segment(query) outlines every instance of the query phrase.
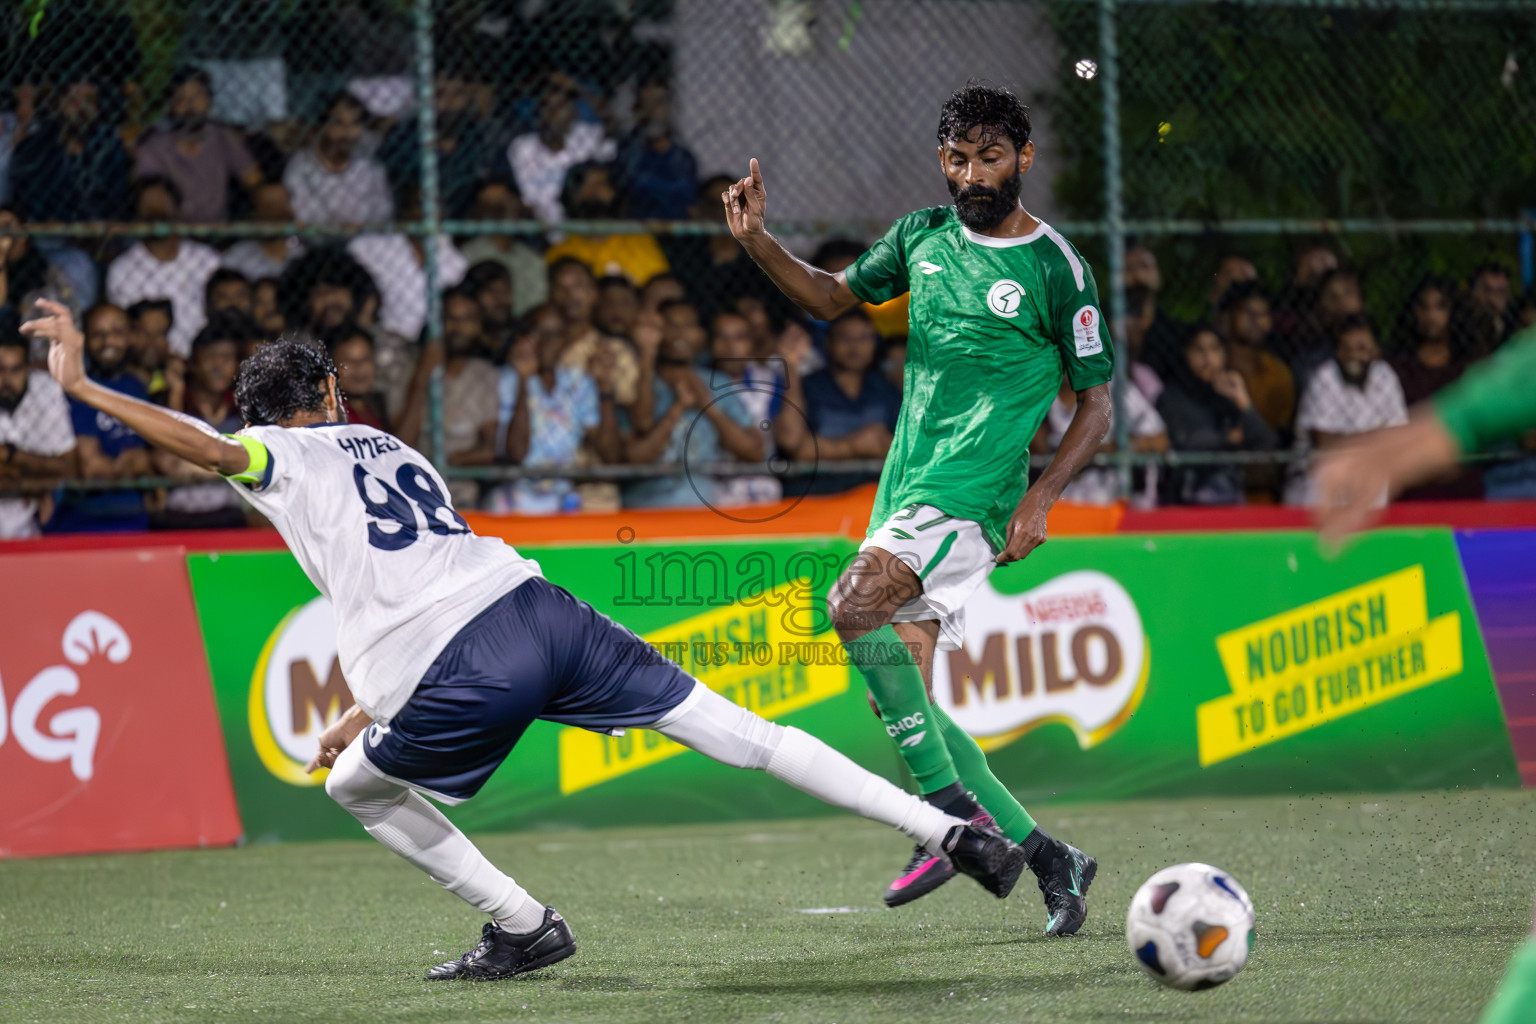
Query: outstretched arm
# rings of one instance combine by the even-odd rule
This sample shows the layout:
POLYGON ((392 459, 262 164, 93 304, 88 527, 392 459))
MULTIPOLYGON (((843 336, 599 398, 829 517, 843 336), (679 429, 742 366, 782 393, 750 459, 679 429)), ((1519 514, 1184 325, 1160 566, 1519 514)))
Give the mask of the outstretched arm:
POLYGON ((241 443, 228 439, 200 421, 108 389, 89 379, 85 374, 83 355, 84 340, 66 306, 44 299, 37 304, 43 315, 21 326, 22 333, 49 340, 49 371, 68 395, 120 420, 152 445, 175 454, 201 468, 228 476, 235 476, 249 469, 252 456, 241 443))
POLYGON ((1103 442, 1110 425, 1111 400, 1109 383, 1103 383, 1076 393, 1078 401, 1073 417, 1050 464, 1033 486, 1029 488, 1009 521, 1006 547, 997 557, 998 564, 1003 564, 1022 559, 1047 539, 1046 526, 1047 514, 1071 479, 1087 464, 1103 442))
POLYGON ((807 313, 820 320, 830 320, 858 304, 858 299, 848 285, 844 272, 830 273, 805 263, 786 250, 766 229, 766 194, 758 162, 754 157, 750 162, 750 173, 721 194, 732 233, 749 255, 781 291, 807 313))

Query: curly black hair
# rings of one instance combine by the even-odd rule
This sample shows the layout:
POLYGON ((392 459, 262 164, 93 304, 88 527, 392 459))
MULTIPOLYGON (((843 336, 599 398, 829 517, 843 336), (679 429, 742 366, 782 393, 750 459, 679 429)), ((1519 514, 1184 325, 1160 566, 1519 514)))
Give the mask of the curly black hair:
POLYGON ((305 342, 288 339, 280 339, 256 351, 240 365, 235 385, 235 397, 243 420, 250 425, 278 424, 301 412, 323 412, 327 378, 336 375, 336 367, 324 348, 305 342))
POLYGON ((937 136, 941 146, 947 142, 966 139, 972 131, 978 128, 982 130, 978 142, 990 142, 1002 137, 1008 137, 1020 152, 1029 141, 1032 128, 1027 109, 1014 94, 1005 88, 983 85, 973 80, 952 94, 942 107, 937 136))

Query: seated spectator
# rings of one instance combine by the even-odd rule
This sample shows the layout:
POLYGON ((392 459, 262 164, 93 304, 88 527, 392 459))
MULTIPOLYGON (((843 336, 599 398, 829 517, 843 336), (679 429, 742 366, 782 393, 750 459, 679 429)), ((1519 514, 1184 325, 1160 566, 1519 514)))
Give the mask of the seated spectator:
MULTIPOLYGON (((151 464, 147 443, 118 419, 71 398, 71 413, 76 442, 78 476, 91 480, 130 480, 150 474, 151 464)), ((114 305, 100 305, 85 313, 83 329, 89 376, 104 387, 143 401, 148 397, 142 382, 127 369, 129 327, 126 312, 114 305)), ((139 490, 113 490, 70 493, 47 526, 48 532, 115 532, 144 530, 149 524, 143 497, 139 490)))
POLYGON ((164 176, 174 182, 182 195, 181 220, 192 223, 228 221, 230 209, 228 184, 233 178, 249 191, 261 181, 261 172, 237 129, 210 121, 209 114, 213 101, 211 76, 201 68, 185 66, 174 71, 169 84, 165 124, 140 139, 135 152, 134 177, 164 176))
POLYGON ((657 275, 639 289, 642 311, 659 315, 664 304, 673 301, 687 301, 687 292, 675 273, 668 272, 657 275))
MULTIPOLYGON (((13 200, 22 219, 32 222, 108 221, 120 217, 128 196, 129 158, 114 126, 101 116, 98 85, 87 77, 61 83, 53 92, 47 115, 33 126, 31 133, 17 143, 11 161, 13 200)), ((67 274, 82 308, 94 306, 99 290, 98 268, 87 253, 63 239, 45 243, 45 256, 67 274)))
MULTIPOLYGON (((113 261, 107 271, 106 290, 109 301, 122 309, 146 298, 170 298, 175 313, 169 336, 172 353, 183 358, 189 355, 191 340, 205 323, 204 288, 207 280, 220 265, 217 252, 205 244, 172 236, 141 239, 113 261)), ((135 218, 148 223, 179 222, 181 195, 176 185, 165 177, 149 177, 136 180, 133 189, 135 218)))
POLYGON ((126 311, 129 321, 129 346, 128 369, 144 385, 149 400, 158 404, 180 408, 181 402, 179 394, 183 379, 184 361, 170 355, 169 331, 174 321, 172 303, 165 299, 146 299, 131 305, 126 311), (173 379, 179 392, 173 404, 171 393, 173 379))
POLYGON ((1228 345, 1227 355, 1230 368, 1242 376, 1248 394, 1256 411, 1277 434, 1283 437, 1290 430, 1296 407, 1295 381, 1291 370, 1267 349, 1271 336, 1272 321, 1270 300, 1262 285, 1255 281, 1244 281, 1233 285, 1219 302, 1220 325, 1228 345))
POLYGON ((1234 284, 1247 281, 1257 281, 1259 277, 1257 269, 1251 260, 1239 255, 1232 254, 1223 257, 1217 264, 1208 293, 1208 305, 1213 314, 1217 313, 1221 299, 1234 284))
MULTIPOLYGON (((556 311, 548 306, 529 315, 535 332, 514 348, 514 364, 501 368, 499 425, 506 461, 532 468, 575 468, 594 462, 614 463, 622 459, 622 447, 608 361, 599 354, 593 360, 594 376, 585 369, 560 364, 564 341, 563 324, 556 311)), ((487 509, 543 515, 582 508, 581 492, 569 479, 520 479, 499 487, 488 497, 487 509)))
MULTIPOLYGON (((493 159, 490 128, 479 110, 474 86, 460 69, 440 68, 434 82, 435 139, 442 209, 450 216, 458 216, 473 203, 476 189, 489 173, 493 159)), ((396 122, 384 137, 377 154, 386 171, 398 202, 402 205, 410 193, 420 191, 421 158, 419 124, 414 114, 396 122)))
POLYGON ((623 503, 625 508, 711 506, 722 507, 724 481, 703 470, 711 463, 732 458, 759 463, 767 456, 761 431, 736 388, 713 394, 697 368, 702 339, 690 332, 663 339, 658 350, 656 373, 652 381, 652 425, 647 429, 636 426, 626 413, 620 421, 625 433, 625 461, 642 465, 673 465, 679 469, 674 475, 639 479, 623 487, 623 503))
POLYGON ((1508 268, 1496 262, 1487 262, 1477 267, 1468 278, 1467 331, 1474 355, 1478 357, 1491 353, 1504 343, 1515 328, 1516 318, 1510 274, 1508 268))
POLYGON ((1456 289, 1452 282, 1434 275, 1426 275, 1416 284, 1400 317, 1390 364, 1397 374, 1406 404, 1411 407, 1425 400, 1458 378, 1467 366, 1466 355, 1460 342, 1453 334, 1453 314, 1456 289))
POLYGON ((589 371, 595 353, 602 350, 612 362, 612 379, 616 402, 640 422, 648 422, 650 416, 634 407, 643 398, 637 392, 639 369, 634 348, 623 340, 605 334, 596 327, 595 318, 598 294, 594 278, 589 268, 579 260, 565 258, 550 266, 550 300, 565 319, 567 341, 559 364, 589 371))
MULTIPOLYGON (((296 236, 269 238, 249 238, 237 242, 224 252, 222 262, 225 267, 238 271, 252 281, 279 277, 289 264, 303 254, 306 247, 296 236)), ((280 180, 259 184, 252 192, 252 221, 271 224, 293 222, 294 214, 286 187, 280 180)))
POLYGON ((904 392, 904 372, 908 347, 908 338, 904 336, 888 339, 886 356, 882 366, 882 370, 887 380, 900 392, 904 392))
MULTIPOLYGON (((615 234, 611 235, 572 235, 546 252, 546 260, 551 263, 566 258, 575 258, 586 264, 596 276, 620 275, 640 286, 656 274, 667 271, 670 267, 655 238, 648 234, 615 234)), ((570 218, 584 220, 613 220, 624 216, 621 199, 615 187, 611 167, 594 163, 583 163, 570 168, 562 195, 562 205, 570 218)))
MULTIPOLYGON (((258 332, 255 323, 244 313, 230 310, 215 314, 194 339, 187 365, 183 403, 173 407, 223 433, 234 433, 244 426, 232 392, 242 348, 258 332)), ((155 529, 208 529, 239 528, 247 525, 246 506, 234 489, 216 473, 206 471, 168 452, 157 450, 151 454, 156 473, 183 483, 167 492, 164 509, 152 515, 151 524, 155 529)))
POLYGON ((640 85, 635 104, 636 126, 619 148, 618 169, 628 196, 629 215, 638 219, 682 220, 688 217, 697 192, 697 163, 691 151, 676 138, 672 117, 671 93, 665 83, 657 81, 640 85))
MULTIPOLYGON (((25 235, 2 235, 0 239, 0 331, 13 330, 31 315, 36 299, 46 298, 65 304, 78 318, 79 300, 72 282, 60 267, 49 263, 30 237, 25 235)), ((0 224, 8 228, 20 228, 20 221, 15 211, 7 207, 0 207, 0 224)), ((46 347, 33 342, 34 360, 46 360, 46 347)))
MULTIPOLYGON (((772 371, 757 362, 751 327, 747 317, 728 309, 717 313, 711 322, 709 348, 711 362, 708 382, 712 398, 728 392, 738 396, 750 423, 760 435, 764 459, 775 449, 774 420, 782 411, 786 388, 772 371)), ((784 493, 779 478, 767 475, 743 475, 720 479, 719 502, 729 505, 763 504, 778 501, 784 493)))
MULTIPOLYGON (((794 461, 834 461, 852 459, 884 459, 890 447, 901 404, 901 393, 878 369, 879 338, 867 313, 856 308, 831 321, 827 337, 827 366, 799 380, 798 372, 789 373, 784 411, 773 421, 778 447, 794 461)), ((835 472, 820 472, 805 485, 793 481, 788 485, 792 493, 832 494, 879 479, 877 474, 835 472)))
MULTIPOLYGON (((510 274, 512 282, 513 311, 518 317, 547 301, 548 287, 547 279, 548 269, 543 257, 525 242, 512 235, 478 235, 467 241, 461 251, 470 265, 489 260, 502 264, 510 274)), ((511 221, 528 219, 528 211, 511 180, 494 178, 479 186, 469 217, 473 220, 488 221, 511 221)))
POLYGON ((687 344, 689 350, 700 354, 700 366, 708 365, 704 354, 707 348, 707 336, 697 309, 686 299, 664 301, 659 312, 663 334, 662 344, 687 344))
POLYGON ((616 157, 616 142, 606 137, 603 125, 577 120, 578 93, 568 85, 552 85, 540 100, 536 131, 516 136, 508 146, 507 161, 521 196, 538 219, 553 224, 565 218, 560 199, 567 172, 578 164, 591 161, 611 161, 616 157))
MULTIPOLYGON (((0 333, 0 484, 13 484, 21 480, 43 480, 68 476, 73 469, 76 443, 72 427, 69 403, 59 385, 45 371, 30 367, 28 340, 13 331, 0 333)), ((51 493, 33 497, 0 497, 0 541, 38 536, 40 523, 51 517, 53 506, 51 493)))
POLYGON ((219 268, 209 277, 205 286, 204 304, 206 315, 211 322, 217 314, 231 310, 249 316, 253 314, 253 298, 250 280, 240 272, 224 266, 219 268))
POLYGON ((288 328, 280 299, 280 279, 270 278, 257 279, 252 286, 252 312, 254 318, 268 340, 273 340, 283 335, 288 328))
MULTIPOLYGON (((1219 452, 1272 451, 1279 442, 1273 430, 1255 410, 1241 375, 1227 366, 1227 350, 1215 328, 1203 325, 1192 329, 1185 346, 1185 361, 1167 379, 1156 407, 1166 426, 1169 444, 1173 451, 1219 452)), ((1243 467, 1237 465, 1187 466, 1174 469, 1166 486, 1171 501, 1179 504, 1226 505, 1243 503, 1245 494, 1243 467)))
POLYGON ((347 422, 368 426, 386 432, 392 431, 386 402, 379 388, 374 340, 367 330, 350 320, 327 334, 326 346, 337 369, 337 381, 347 422))
MULTIPOLYGON (((1129 375, 1133 384, 1148 401, 1155 404, 1162 390, 1162 376, 1145 362, 1148 336, 1156 321, 1157 312, 1153 293, 1144 284, 1126 287, 1125 296, 1127 319, 1115 336, 1123 339, 1129 358, 1129 375)), ((1179 338, 1175 351, 1182 342, 1179 338)))
POLYGON ((1340 269, 1325 273, 1318 281, 1312 310, 1296 331, 1287 337, 1276 337, 1273 343, 1276 353, 1289 364, 1296 381, 1306 381, 1318 367, 1333 357, 1335 328, 1346 319, 1365 313, 1360 277, 1352 270, 1340 269))
MULTIPOLYGON (((1165 424, 1153 405, 1135 386, 1125 389, 1119 404, 1128 421, 1128 435, 1131 451, 1138 453, 1160 453, 1169 450, 1169 440, 1165 424)), ((1061 493, 1061 500, 1088 505, 1110 505, 1120 499, 1120 473, 1115 467, 1090 465, 1083 468, 1061 493)), ((1076 411, 1078 397, 1065 377, 1030 448, 1032 454, 1045 455, 1057 452, 1076 411)), ((1133 467, 1130 503, 1143 508, 1155 506, 1158 488, 1158 465, 1133 467)), ((1113 408, 1110 427, 1098 451, 1110 454, 1118 450, 1113 408)))
POLYGON ((283 178, 298 220, 308 224, 327 223, 354 225, 378 225, 393 220, 395 205, 384 169, 376 160, 358 151, 367 114, 362 102, 345 90, 332 98, 314 145, 298 151, 289 159, 283 178))
MULTIPOLYGON (((1144 288, 1146 296, 1144 303, 1129 307, 1141 311, 1144 322, 1140 325, 1142 335, 1140 365, 1149 368, 1159 381, 1183 360, 1182 346, 1188 328, 1159 307, 1158 298, 1163 284, 1157 258, 1148 246, 1137 244, 1127 249, 1125 260, 1125 277, 1128 301, 1132 290, 1144 288)), ((1150 392, 1143 390, 1151 402, 1156 401, 1160 383, 1150 392)))
POLYGON ((641 313, 640 293, 628 277, 616 276, 603 276, 596 283, 598 291, 598 301, 594 311, 594 322, 599 331, 610 336, 632 340, 635 324, 641 313))
MULTIPOLYGON (((382 301, 377 318, 383 328, 408 340, 418 340, 426 323, 426 304, 427 284, 424 263, 424 243, 420 237, 391 233, 358 235, 347 244, 347 250, 369 273, 382 301)), ((445 233, 435 239, 439 288, 452 288, 461 283, 468 268, 468 261, 445 233)), ((420 215, 419 207, 413 199, 403 212, 411 220, 420 215)))
POLYGON ((1281 343, 1277 346, 1282 352, 1286 350, 1285 341, 1309 324, 1319 285, 1325 276, 1339 269, 1340 264, 1336 253, 1327 244, 1311 243, 1302 246, 1295 251, 1291 278, 1274 302, 1272 307, 1273 331, 1281 343))
MULTIPOLYGON (((449 465, 489 465, 495 461, 497 449, 497 421, 499 405, 498 376, 495 366, 485 359, 479 306, 472 294, 453 289, 443 295, 443 340, 429 344, 418 363, 398 435, 410 445, 429 452, 432 440, 427 430, 427 391, 432 369, 443 365, 442 397, 444 454, 449 465)), ((474 509, 478 501, 479 487, 474 480, 449 480, 450 490, 455 506, 474 509)))
POLYGON ((514 295, 511 276, 504 264, 496 261, 486 260, 471 265, 465 275, 462 286, 475 296, 480 305, 485 331, 494 362, 502 362, 515 336, 513 305, 514 295))
POLYGON ((1296 417, 1294 450, 1298 458, 1293 463, 1285 500, 1290 505, 1310 505, 1311 493, 1305 458, 1315 449, 1324 450, 1355 434, 1407 423, 1407 408, 1397 376, 1382 358, 1370 320, 1362 314, 1353 314, 1334 323, 1335 350, 1332 358, 1322 364, 1307 382, 1296 417))
MULTIPOLYGON (((812 265, 833 274, 846 270, 867 248, 864 242, 850 238, 834 236, 817 247, 810 260, 812 265)), ((863 304, 862 308, 870 317, 878 333, 883 337, 909 334, 908 310, 910 298, 907 293, 881 304, 863 304)))

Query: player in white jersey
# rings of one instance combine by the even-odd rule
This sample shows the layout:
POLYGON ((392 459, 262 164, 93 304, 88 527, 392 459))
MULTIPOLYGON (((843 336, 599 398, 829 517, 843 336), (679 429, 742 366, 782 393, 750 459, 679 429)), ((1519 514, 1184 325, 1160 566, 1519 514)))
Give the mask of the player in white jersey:
POLYGON ((569 924, 493 865, 422 793, 452 804, 475 795, 533 720, 540 718, 600 731, 645 726, 727 765, 762 770, 822 800, 898 829, 964 871, 1001 899, 1024 869, 1024 852, 994 829, 967 823, 891 785, 800 730, 770 723, 703 686, 625 629, 543 578, 538 565, 497 539, 476 536, 449 503, 445 483, 424 457, 388 433, 346 423, 331 361, 320 348, 285 340, 265 347, 241 364, 235 392, 246 429, 224 436, 198 421, 104 388, 85 376, 82 337, 65 306, 41 300, 42 315, 21 328, 28 335, 50 340, 49 371, 71 396, 122 421, 152 444, 231 480, 274 523, 308 576, 335 607, 339 661, 357 704, 323 734, 311 769, 330 767, 325 789, 376 839, 491 918, 472 951, 428 971, 429 980, 507 978, 555 963, 576 952, 569 924))

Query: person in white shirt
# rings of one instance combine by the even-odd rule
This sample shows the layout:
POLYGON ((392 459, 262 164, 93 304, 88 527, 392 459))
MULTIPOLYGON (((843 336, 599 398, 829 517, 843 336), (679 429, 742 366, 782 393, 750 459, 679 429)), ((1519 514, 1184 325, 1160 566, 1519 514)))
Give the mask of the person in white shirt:
POLYGON ((151 443, 230 480, 282 535, 302 569, 334 608, 339 662, 356 703, 323 733, 309 769, 330 768, 325 790, 383 844, 491 918, 471 952, 428 971, 428 980, 509 978, 562 960, 576 952, 569 924, 493 865, 425 796, 451 805, 474 796, 535 719, 600 731, 644 726, 726 764, 762 770, 822 800, 897 828, 1000 897, 1007 896, 1025 866, 1025 853, 993 828, 958 819, 870 773, 803 731, 767 721, 694 679, 633 633, 543 578, 539 565, 496 538, 476 536, 448 500, 446 483, 423 456, 386 432, 345 422, 333 364, 322 348, 287 339, 264 346, 241 364, 234 393, 246 428, 233 435, 103 387, 84 374, 82 338, 65 306, 43 302, 43 315, 21 329, 50 342, 49 370, 72 398, 117 418, 151 443))
MULTIPOLYGON (((22 480, 67 476, 70 472, 76 443, 69 406, 62 389, 47 373, 29 367, 29 342, 18 334, 0 334, 0 483, 11 484, 22 480)), ((17 497, 0 499, 0 541, 38 536, 41 502, 50 498, 17 497)))
MULTIPOLYGON (((347 250, 368 272, 378 287, 380 299, 378 322, 386 330, 413 341, 419 337, 426 321, 427 305, 423 242, 418 238, 401 234, 368 234, 355 237, 347 245, 347 250)), ((469 263, 446 234, 435 239, 439 287, 445 289, 461 284, 469 263)))
POLYGON ((367 113, 363 103, 349 92, 340 92, 332 99, 315 145, 298 151, 290 158, 283 177, 298 221, 306 223, 330 223, 355 225, 387 223, 393 219, 395 205, 384 168, 377 160, 356 151, 362 138, 367 113))
MULTIPOLYGON (((169 299, 173 307, 173 323, 168 336, 172 353, 184 359, 189 355, 192 338, 205 326, 204 291, 207 280, 221 264, 219 254, 208 245, 174 236, 142 239, 110 263, 106 277, 106 292, 109 303, 125 309, 144 299, 169 299)), ((169 178, 148 175, 135 181, 131 205, 138 221, 167 223, 180 221, 181 192, 169 178)))
POLYGON ((1362 314, 1353 314, 1338 321, 1333 332, 1335 347, 1333 357, 1313 371, 1300 401, 1295 424, 1295 455, 1286 492, 1286 504, 1303 505, 1311 504, 1311 481, 1306 472, 1306 457, 1314 449, 1333 447, 1349 436, 1409 422, 1407 408, 1399 378, 1381 355, 1370 319, 1362 314))
POLYGON ((557 86, 546 94, 540 102, 537 131, 513 137, 508 147, 507 154, 509 165, 523 200, 539 219, 553 223, 565 218, 560 198, 567 171, 578 164, 590 161, 606 162, 615 159, 617 143, 606 136, 602 125, 577 120, 577 94, 569 88, 557 86))
MULTIPOLYGON (((223 253, 223 266, 240 272, 253 282, 268 278, 278 278, 289 264, 305 252, 305 246, 296 236, 272 238, 246 239, 236 243, 223 253)), ((287 223, 294 220, 294 213, 287 188, 282 182, 268 182, 255 187, 252 196, 252 220, 261 223, 287 223)))

